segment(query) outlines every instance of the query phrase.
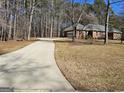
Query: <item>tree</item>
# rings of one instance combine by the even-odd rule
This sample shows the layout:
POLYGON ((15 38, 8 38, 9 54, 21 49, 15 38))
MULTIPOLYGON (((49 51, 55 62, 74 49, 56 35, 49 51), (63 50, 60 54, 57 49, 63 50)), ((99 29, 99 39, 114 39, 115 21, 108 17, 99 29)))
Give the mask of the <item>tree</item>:
POLYGON ((34 12, 35 4, 35 0, 31 0, 30 3, 30 11, 31 9, 30 18, 29 27, 28 36, 28 40, 30 40, 31 33, 32 27, 33 16, 34 12))
POLYGON ((104 0, 94 0, 94 6, 93 4, 94 13, 98 19, 99 20, 99 24, 103 24, 101 25, 105 24, 105 22, 106 8, 107 6, 104 0))

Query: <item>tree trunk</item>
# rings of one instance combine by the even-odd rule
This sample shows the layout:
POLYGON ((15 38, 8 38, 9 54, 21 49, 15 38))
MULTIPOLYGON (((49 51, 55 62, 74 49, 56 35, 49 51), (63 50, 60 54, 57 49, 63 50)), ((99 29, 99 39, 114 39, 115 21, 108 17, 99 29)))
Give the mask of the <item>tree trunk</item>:
POLYGON ((9 40, 13 38, 11 38, 12 34, 12 15, 10 15, 10 21, 9 26, 10 24, 9 29, 9 33, 8 38, 9 40))
POLYGON ((105 29, 105 39, 104 43, 107 44, 108 44, 108 36, 109 24, 109 11, 110 5, 110 1, 108 0, 107 10, 106 13, 107 11, 106 16, 105 29))
POLYGON ((30 18, 29 27, 28 36, 28 40, 30 40, 32 27, 33 16, 34 12, 34 9, 35 5, 34 7, 35 1, 36 0, 33 0, 33 4, 31 6, 31 11, 30 18))
POLYGON ((16 37, 16 14, 15 12, 14 24, 14 29, 13 38, 15 41, 16 37))

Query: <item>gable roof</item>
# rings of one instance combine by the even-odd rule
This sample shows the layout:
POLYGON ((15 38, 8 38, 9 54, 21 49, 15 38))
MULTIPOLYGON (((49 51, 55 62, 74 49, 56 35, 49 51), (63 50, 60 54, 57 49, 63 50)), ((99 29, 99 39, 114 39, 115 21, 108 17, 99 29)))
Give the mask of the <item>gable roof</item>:
POLYGON ((84 25, 77 23, 79 24, 72 25, 74 26, 67 27, 64 31, 64 32, 69 31, 73 31, 75 26, 77 30, 83 30, 84 26, 84 25))
POLYGON ((109 31, 110 32, 121 33, 123 33, 118 29, 114 28, 110 28, 109 31))
POLYGON ((85 26, 83 30, 90 31, 103 31, 104 33, 105 29, 105 26, 101 25, 91 24, 89 24, 85 26))
MULTIPOLYGON (((64 32, 71 31, 73 31, 73 27, 76 27, 77 30, 82 31, 92 31, 105 32, 105 26, 97 24, 89 24, 85 26, 81 24, 76 24, 73 26, 71 26, 65 29, 64 32)), ((121 31, 115 28, 110 27, 109 30, 109 32, 122 33, 121 31)))
MULTIPOLYGON (((96 24, 89 24, 85 26, 83 30, 88 31, 96 31, 105 32, 105 26, 96 24)), ((109 32, 122 33, 120 30, 112 27, 110 27, 109 30, 109 32)))

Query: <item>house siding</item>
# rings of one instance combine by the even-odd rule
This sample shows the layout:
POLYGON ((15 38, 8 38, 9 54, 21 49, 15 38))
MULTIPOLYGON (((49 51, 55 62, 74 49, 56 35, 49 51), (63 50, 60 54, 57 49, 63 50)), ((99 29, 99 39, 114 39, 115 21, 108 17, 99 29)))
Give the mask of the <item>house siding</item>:
POLYGON ((121 34, 117 33, 113 33, 113 39, 121 39, 121 34))

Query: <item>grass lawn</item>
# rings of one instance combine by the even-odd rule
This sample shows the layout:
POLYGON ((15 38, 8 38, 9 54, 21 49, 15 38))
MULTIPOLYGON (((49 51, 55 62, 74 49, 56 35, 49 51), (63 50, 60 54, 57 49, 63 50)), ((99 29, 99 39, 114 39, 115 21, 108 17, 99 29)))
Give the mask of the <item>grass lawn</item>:
POLYGON ((34 40, 28 41, 19 41, 9 40, 11 41, 4 42, 0 42, 0 55, 13 51, 17 50, 18 49, 22 48, 34 42, 34 40))
POLYGON ((124 45, 119 44, 101 45, 91 45, 79 43, 65 42, 56 42, 56 47, 55 54, 57 63, 62 72, 68 80, 74 87, 76 89, 80 91, 124 91, 124 45))

